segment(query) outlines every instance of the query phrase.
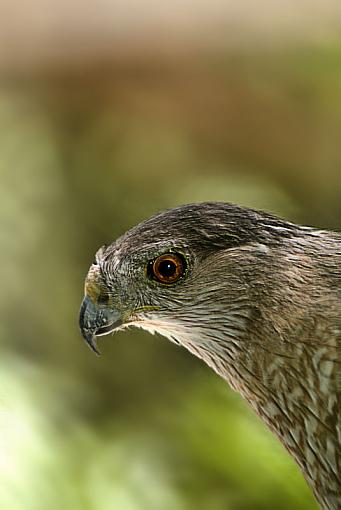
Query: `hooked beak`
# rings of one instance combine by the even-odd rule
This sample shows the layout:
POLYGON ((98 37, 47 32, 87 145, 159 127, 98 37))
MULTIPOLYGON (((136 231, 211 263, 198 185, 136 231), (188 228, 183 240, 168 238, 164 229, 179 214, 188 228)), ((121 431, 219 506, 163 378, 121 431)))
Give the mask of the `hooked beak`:
POLYGON ((122 320, 120 312, 113 308, 108 308, 94 303, 90 297, 86 295, 84 298, 80 309, 79 322, 81 333, 88 346, 99 356, 100 352, 97 347, 96 336, 106 335, 122 325, 122 320))

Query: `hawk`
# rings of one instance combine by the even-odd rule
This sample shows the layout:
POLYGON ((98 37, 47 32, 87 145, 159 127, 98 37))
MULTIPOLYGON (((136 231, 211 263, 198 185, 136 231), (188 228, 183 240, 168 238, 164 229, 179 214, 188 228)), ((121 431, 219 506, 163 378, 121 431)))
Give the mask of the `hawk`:
POLYGON ((181 206, 158 214, 136 226, 110 245, 100 248, 86 278, 85 295, 80 312, 80 328, 85 341, 97 352, 95 337, 133 325, 163 335, 200 358, 242 395, 284 445, 299 465, 321 508, 332 510, 341 509, 341 260, 341 234, 294 224, 266 213, 226 203, 209 202, 181 206))

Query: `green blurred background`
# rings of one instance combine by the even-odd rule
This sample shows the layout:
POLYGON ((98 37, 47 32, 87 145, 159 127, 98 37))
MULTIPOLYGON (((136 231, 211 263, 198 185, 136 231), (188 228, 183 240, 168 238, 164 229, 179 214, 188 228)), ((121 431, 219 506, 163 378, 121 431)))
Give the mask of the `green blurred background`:
POLYGON ((101 1, 96 6, 64 1, 57 5, 36 0, 26 12, 19 2, 3 0, 0 27, 0 217, 2 291, 0 297, 0 508, 4 510, 217 510, 316 509, 316 505, 296 465, 240 398, 201 362, 166 340, 133 330, 100 340, 103 355, 97 359, 84 344, 78 330, 78 310, 82 299, 84 278, 97 248, 156 211, 187 202, 219 199, 268 210, 298 222, 337 229, 341 227, 341 37, 341 11, 339 2, 259 2, 256 11, 251 0, 238 3, 175 2, 171 7, 149 0, 145 4, 101 1))

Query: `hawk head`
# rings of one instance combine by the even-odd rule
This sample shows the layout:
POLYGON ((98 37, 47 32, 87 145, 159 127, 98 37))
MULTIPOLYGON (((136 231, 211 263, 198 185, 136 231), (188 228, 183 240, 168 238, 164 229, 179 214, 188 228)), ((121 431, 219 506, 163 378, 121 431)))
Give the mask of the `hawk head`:
POLYGON ((100 248, 86 278, 85 295, 80 314, 80 325, 83 336, 89 345, 97 352, 95 337, 132 325, 156 332, 190 348, 199 350, 207 337, 218 336, 222 342, 229 337, 237 339, 245 332, 249 321, 259 307, 259 301, 253 301, 255 293, 263 292, 264 282, 259 279, 265 273, 271 257, 271 246, 295 234, 295 227, 270 215, 224 203, 203 203, 183 206, 160 213, 135 227, 109 246, 100 248))

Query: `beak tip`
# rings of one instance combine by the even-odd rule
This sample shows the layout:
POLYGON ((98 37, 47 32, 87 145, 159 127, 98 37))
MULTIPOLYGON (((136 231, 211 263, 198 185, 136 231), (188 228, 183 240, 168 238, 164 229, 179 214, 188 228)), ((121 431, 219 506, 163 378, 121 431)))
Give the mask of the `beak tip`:
POLYGON ((90 349, 94 352, 97 357, 101 356, 101 353, 98 348, 95 342, 94 341, 91 345, 89 344, 90 349))
POLYGON ((91 350, 98 356, 102 355, 97 346, 96 337, 92 333, 88 332, 82 331, 82 335, 85 340, 86 343, 91 350))

